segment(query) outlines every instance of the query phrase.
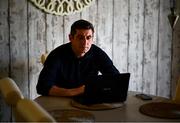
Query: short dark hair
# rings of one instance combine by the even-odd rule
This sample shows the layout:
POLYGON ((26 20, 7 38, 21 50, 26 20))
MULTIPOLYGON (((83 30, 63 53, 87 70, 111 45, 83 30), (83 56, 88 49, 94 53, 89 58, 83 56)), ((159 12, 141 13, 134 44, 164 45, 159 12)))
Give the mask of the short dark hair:
POLYGON ((85 20, 81 19, 77 21, 76 21, 72 24, 70 34, 74 36, 76 32, 76 29, 91 29, 94 34, 94 29, 93 25, 89 22, 85 20))

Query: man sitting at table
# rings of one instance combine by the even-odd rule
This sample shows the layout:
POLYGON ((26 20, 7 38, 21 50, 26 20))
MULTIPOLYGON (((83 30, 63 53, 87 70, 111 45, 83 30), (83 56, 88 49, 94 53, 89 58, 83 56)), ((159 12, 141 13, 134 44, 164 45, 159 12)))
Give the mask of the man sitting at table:
POLYGON ((37 89, 37 93, 41 95, 62 96, 74 96, 79 95, 83 93, 85 88, 85 79, 90 76, 93 76, 98 75, 99 71, 102 74, 119 74, 119 72, 115 66, 113 64, 111 60, 105 52, 97 46, 93 44, 94 30, 94 29, 93 25, 89 22, 85 20, 78 20, 72 24, 71 29, 69 36, 69 38, 70 42, 62 45, 53 50, 48 56, 44 64, 44 66, 39 76, 39 79, 36 88, 37 89))

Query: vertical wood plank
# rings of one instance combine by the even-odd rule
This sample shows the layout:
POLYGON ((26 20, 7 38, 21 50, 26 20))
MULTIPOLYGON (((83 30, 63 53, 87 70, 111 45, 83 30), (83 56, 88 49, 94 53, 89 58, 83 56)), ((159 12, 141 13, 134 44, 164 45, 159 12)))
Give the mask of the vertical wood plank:
POLYGON ((156 94, 157 74, 157 57, 158 33, 158 27, 159 19, 158 21, 159 5, 159 0, 145 0, 145 15, 144 40, 144 46, 143 50, 144 54, 143 63, 143 92, 146 93, 156 94))
POLYGON ((91 4, 92 5, 81 12, 81 18, 91 22, 93 24, 95 32, 94 37, 94 44, 96 44, 97 30, 97 24, 98 26, 97 20, 98 22, 97 17, 98 19, 97 12, 97 0, 93 0, 95 1, 91 4))
POLYGON ((171 90, 172 96, 175 96, 175 93, 178 80, 180 77, 180 19, 179 19, 174 29, 173 40, 173 49, 172 54, 173 52, 172 57, 172 80, 171 84, 172 84, 171 90))
POLYGON ((70 42, 69 41, 69 37, 71 26, 74 22, 80 19, 80 13, 79 12, 71 15, 64 16, 64 28, 63 26, 64 30, 64 43, 70 42))
POLYGON ((60 45, 63 44, 63 16, 56 16, 51 14, 47 14, 46 19, 47 28, 46 31, 47 45, 46 43, 47 48, 48 49, 46 49, 48 53, 60 45))
POLYGON ((29 69, 30 87, 30 93, 31 91, 30 98, 34 99, 37 95, 38 97, 36 90, 36 85, 38 80, 39 74, 43 66, 40 61, 40 58, 43 53, 45 53, 46 49, 46 35, 45 30, 45 16, 44 12, 43 12, 36 8, 33 4, 29 2, 28 7, 28 24, 29 30, 28 28, 29 46, 29 69))
POLYGON ((170 87, 171 69, 171 44, 172 40, 171 29, 168 18, 167 19, 169 12, 170 14, 170 9, 169 0, 165 1, 164 0, 160 0, 160 10, 159 27, 159 34, 158 51, 158 71, 157 76, 158 74, 157 83, 157 95, 160 95, 166 97, 170 97, 170 87))
POLYGON ((112 33, 113 27, 112 29, 113 23, 113 19, 112 21, 113 15, 113 1, 111 0, 98 0, 98 29, 97 34, 98 32, 97 41, 97 45, 103 49, 109 56, 112 60, 112 33))
POLYGON ((129 25, 129 37, 128 62, 129 63, 128 66, 129 71, 131 74, 131 79, 129 89, 135 91, 142 92, 142 71, 143 53, 143 39, 144 15, 144 0, 130 0, 130 5, 129 10, 130 8, 129 25))
POLYGON ((180 1, 179 0, 175 0, 176 2, 176 9, 177 13, 180 13, 180 1))
POLYGON ((10 61, 9 56, 10 58, 9 53, 9 33, 8 20, 7 22, 8 16, 8 1, 3 1, 1 0, 0 3, 0 50, 1 48, 0 53, 0 79, 4 77, 8 76, 9 72, 9 63, 10 61))
MULTIPOLYGON (((10 61, 9 44, 9 33, 8 20, 7 22, 8 18, 8 1, 0 0, 0 78, 1 80, 4 76, 5 77, 9 76, 9 67, 10 61)), ((0 95, 0 122, 6 121, 10 122, 11 116, 11 111, 10 107, 7 106, 3 98, 0 95)))
POLYGON ((120 0, 114 0, 114 14, 113 19, 114 17, 113 26, 113 59, 114 65, 117 67, 120 72, 127 72, 127 66, 128 60, 127 62, 128 45, 128 15, 129 17, 128 8, 128 0, 124 0, 118 1, 120 0))
POLYGON ((27 1, 21 1, 21 4, 19 4, 19 0, 11 0, 9 1, 10 7, 10 45, 11 63, 11 76, 15 81, 25 97, 29 97, 29 91, 28 74, 28 60, 27 53, 28 55, 27 34, 27 1))

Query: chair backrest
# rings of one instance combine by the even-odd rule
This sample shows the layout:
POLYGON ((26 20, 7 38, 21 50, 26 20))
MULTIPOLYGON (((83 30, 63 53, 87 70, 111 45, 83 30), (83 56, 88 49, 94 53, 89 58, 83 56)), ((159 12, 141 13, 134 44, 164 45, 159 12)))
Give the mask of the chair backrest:
POLYGON ((48 53, 44 53, 46 54, 42 54, 41 57, 41 63, 44 64, 46 59, 48 55, 48 53))
POLYGON ((35 101, 28 99, 21 99, 23 100, 19 100, 16 107, 16 114, 15 112, 16 116, 14 117, 16 117, 16 121, 21 122, 55 122, 55 119, 46 111, 37 103, 35 101))
POLYGON ((175 102, 180 104, 180 76, 179 79, 177 83, 176 90, 176 92, 174 100, 175 102))
POLYGON ((23 94, 22 93, 19 88, 14 81, 14 80, 8 77, 6 78, 4 78, 0 80, 0 91, 2 95, 5 100, 6 103, 10 106, 16 106, 16 105, 19 100, 24 98, 23 94))

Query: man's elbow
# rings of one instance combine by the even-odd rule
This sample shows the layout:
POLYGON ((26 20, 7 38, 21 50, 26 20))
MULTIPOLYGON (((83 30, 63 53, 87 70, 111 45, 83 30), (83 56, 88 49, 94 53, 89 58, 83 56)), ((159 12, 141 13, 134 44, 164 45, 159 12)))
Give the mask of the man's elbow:
POLYGON ((47 96, 49 92, 49 89, 42 86, 38 86, 37 84, 36 88, 37 94, 44 96, 47 96))

